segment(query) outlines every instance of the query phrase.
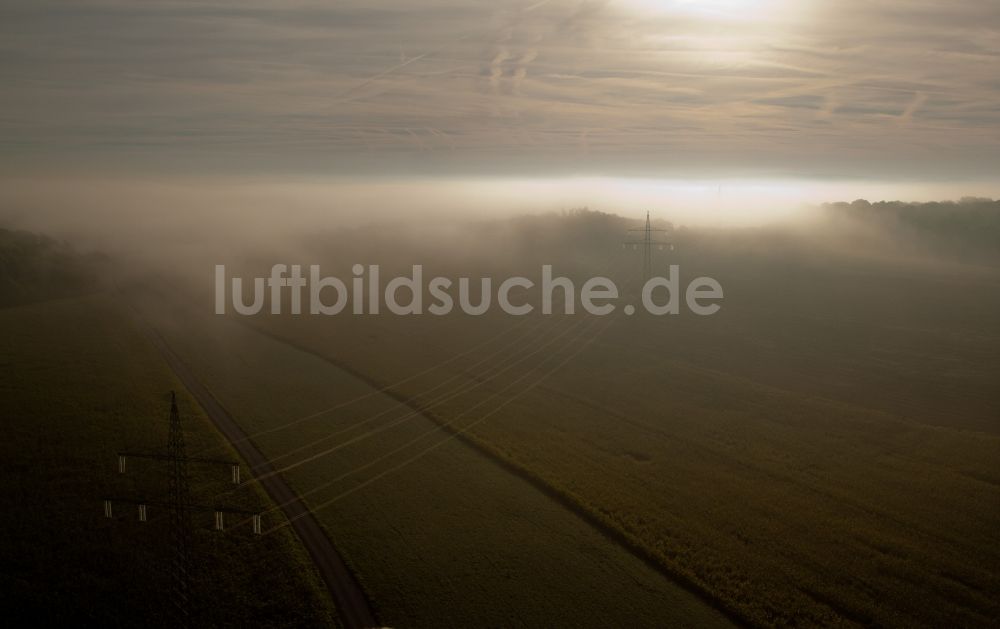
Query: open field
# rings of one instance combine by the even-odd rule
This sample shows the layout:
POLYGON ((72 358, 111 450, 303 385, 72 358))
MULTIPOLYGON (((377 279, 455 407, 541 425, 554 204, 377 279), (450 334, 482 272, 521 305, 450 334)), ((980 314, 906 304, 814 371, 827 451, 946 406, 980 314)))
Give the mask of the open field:
MULTIPOLYGON (((2 527, 0 597, 5 615, 21 626, 171 626, 169 565, 172 549, 164 511, 149 507, 149 523, 138 523, 134 507, 118 504, 114 521, 103 518, 102 500, 106 495, 163 497, 167 489, 163 465, 131 459, 126 478, 116 474, 116 451, 162 447, 166 441, 170 389, 176 389, 188 447, 213 457, 237 458, 227 447, 117 300, 103 294, 0 308, 0 362, 0 407, 6 434, 0 449, 0 492, 7 500, 2 527)), ((211 514, 194 514, 197 570, 191 612, 199 626, 329 626, 336 622, 331 604, 301 547, 287 530, 264 538, 252 537, 246 525, 220 534, 211 530, 211 514)), ((228 486, 229 470, 193 468, 191 481, 202 488, 193 497, 203 503, 228 486)), ((264 499, 249 487, 233 495, 229 505, 256 509, 264 499)))
MULTIPOLYGON (((419 415, 387 429, 409 413, 385 395, 372 395, 342 411, 283 430, 253 436, 256 444, 309 503, 370 594, 381 621, 391 626, 607 626, 625 623, 631 626, 725 626, 728 620, 696 596, 672 582, 532 486, 461 443, 452 440, 383 479, 381 475, 438 440, 434 422, 419 415), (311 462, 297 463, 327 447, 383 427, 385 431, 311 462), (329 440, 330 431, 343 431, 339 441, 329 440)), ((329 363, 224 318, 203 317, 186 308, 158 310, 159 298, 143 309, 172 346, 251 435, 314 412, 372 392, 371 387, 329 363)))
MULTIPOLYGON (((77 539, 68 565, 92 566, 96 584, 74 589, 69 569, 55 580, 67 591, 93 598, 116 587, 111 570, 129 557, 96 566, 95 554, 142 546, 146 535, 134 522, 105 523, 79 486, 112 486, 114 450, 160 444, 166 427, 163 392, 178 385, 124 305, 130 303, 228 412, 313 512, 360 581, 382 622, 394 626, 726 626, 989 626, 1000 613, 1000 390, 1000 273, 990 265, 818 250, 805 240, 692 231, 688 247, 673 255, 687 277, 711 274, 727 288, 722 311, 714 317, 582 316, 358 316, 213 316, 209 291, 168 274, 127 279, 120 294, 47 301, 0 310, 6 328, 20 332, 5 338, 9 415, 18 419, 8 455, 14 479, 29 475, 31 461, 76 461, 46 468, 53 496, 79 523, 57 532, 101 531, 102 541, 90 549, 77 539), (67 430, 81 409, 100 428, 67 430), (155 431, 126 417, 160 418, 155 431), (60 396, 49 396, 49 382, 60 382, 60 396)), ((199 532, 213 558, 203 575, 231 574, 240 554, 287 567, 258 576, 259 565, 226 581, 217 600, 240 601, 257 587, 268 588, 241 612, 282 622, 288 609, 305 624, 329 622, 330 612, 284 522, 272 509, 263 541, 199 532)), ((506 259, 464 252, 432 261, 468 275, 525 274, 546 255, 562 256, 575 280, 600 271, 615 278, 631 301, 637 263, 626 251, 594 256, 622 227, 604 224, 567 242, 586 242, 592 253, 574 259, 571 247, 543 240, 506 259)), ((7 489, 24 508, 14 536, 24 540, 11 566, 50 565, 54 557, 26 558, 50 531, 29 526, 36 518, 56 526, 52 510, 31 501, 32 487, 13 481, 7 489)), ((221 454, 219 439, 185 395, 192 452, 221 454)), ((249 503, 262 498, 201 475, 194 484, 202 499, 249 503)), ((150 573, 130 566, 129 596, 160 585, 150 573)), ((161 480, 152 473, 132 476, 120 491, 137 491, 161 480)), ((419 252, 402 250, 384 259, 387 276, 419 252)), ((42 576, 29 574, 10 589, 27 592, 42 576)), ((140 566, 168 552, 161 540, 140 566)))
MULTIPOLYGON (((587 509, 746 621, 758 625, 869 624, 892 626, 989 625, 1000 613, 1000 436, 1000 290, 996 271, 884 260, 810 255, 798 250, 741 251, 738 240, 728 253, 706 241, 681 264, 717 278, 729 289, 723 312, 718 317, 620 320, 548 381, 494 412, 499 400, 524 387, 514 381, 546 358, 588 338, 571 334, 507 372, 496 374, 496 362, 527 353, 571 327, 573 319, 552 318, 531 334, 517 329, 485 350, 502 352, 481 365, 481 355, 466 356, 424 375, 412 376, 493 337, 517 322, 507 317, 256 317, 251 324, 386 386, 410 378, 391 389, 441 423, 467 430, 473 440, 587 509), (441 383, 465 391, 440 403, 434 401, 441 383)), ((624 260, 614 272, 632 272, 624 260)))

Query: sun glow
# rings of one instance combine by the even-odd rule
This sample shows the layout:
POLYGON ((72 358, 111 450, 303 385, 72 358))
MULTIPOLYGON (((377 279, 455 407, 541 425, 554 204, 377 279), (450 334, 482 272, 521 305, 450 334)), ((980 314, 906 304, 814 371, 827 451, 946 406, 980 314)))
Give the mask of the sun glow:
POLYGON ((785 8, 785 0, 622 0, 626 5, 638 12, 664 15, 669 14, 682 14, 707 19, 738 20, 766 20, 774 15, 777 11, 785 8))

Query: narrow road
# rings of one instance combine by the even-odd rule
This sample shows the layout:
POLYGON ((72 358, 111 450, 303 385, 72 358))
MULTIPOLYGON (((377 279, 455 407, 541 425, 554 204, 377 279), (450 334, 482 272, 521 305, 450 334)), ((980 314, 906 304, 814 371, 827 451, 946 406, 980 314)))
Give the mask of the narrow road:
POLYGON ((206 388, 198 380, 167 344, 157 331, 144 321, 151 339, 173 371, 202 407, 216 426, 250 466, 255 477, 261 478, 260 483, 274 502, 282 506, 282 510, 291 522, 292 527, 309 553, 333 597, 338 615, 347 628, 356 629, 379 626, 367 597, 319 523, 280 475, 270 475, 273 469, 268 460, 250 441, 234 419, 206 388))

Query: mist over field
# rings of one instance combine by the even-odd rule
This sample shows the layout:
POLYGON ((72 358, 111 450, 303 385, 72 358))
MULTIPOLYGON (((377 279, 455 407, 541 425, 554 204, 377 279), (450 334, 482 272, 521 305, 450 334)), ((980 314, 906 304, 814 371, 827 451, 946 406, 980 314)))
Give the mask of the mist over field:
POLYGON ((1000 7, 980 0, 202 0, 9 0, 0 2, 0 496, 0 608, 7 627, 89 627, 580 628, 996 627, 1000 611, 1000 7))
MULTIPOLYGON (((382 283, 421 264, 427 276, 503 279, 518 274, 537 282, 542 264, 580 285, 593 275, 607 276, 633 302, 642 286, 642 252, 632 244, 643 219, 585 208, 536 213, 450 211, 343 216, 297 207, 264 215, 261 199, 248 194, 249 208, 159 215, 150 223, 117 207, 75 224, 72 212, 5 213, 9 226, 49 228, 59 239, 20 230, 0 231, 4 305, 41 316, 48 299, 102 320, 126 304, 256 437, 253 441, 300 490, 349 555, 370 575, 369 589, 393 602, 380 613, 405 624, 439 616, 438 601, 447 600, 462 620, 493 608, 489 593, 502 586, 488 570, 459 588, 431 578, 456 569, 445 560, 459 543, 470 557, 497 559, 496 549, 523 541, 521 526, 496 522, 491 500, 520 504, 535 489, 507 487, 484 457, 559 498, 586 529, 546 510, 545 518, 585 540, 595 530, 618 543, 608 560, 631 577, 590 576, 573 586, 524 557, 504 555, 503 568, 536 586, 504 590, 510 605, 537 608, 528 593, 540 587, 557 601, 544 609, 562 617, 568 604, 589 618, 616 608, 599 595, 580 608, 578 587, 606 588, 636 578, 657 595, 642 604, 643 625, 669 614, 700 624, 727 624, 725 618, 759 624, 892 623, 893 617, 933 626, 957 616, 978 625, 995 612, 996 562, 996 449, 1000 441, 1000 335, 1000 202, 980 198, 928 203, 851 201, 802 208, 793 216, 748 225, 686 224, 654 213, 658 237, 675 245, 653 250, 653 273, 678 265, 683 283, 701 275, 717 279, 726 293, 713 316, 586 316, 510 316, 494 308, 481 315, 290 315, 289 291, 281 294, 278 315, 268 290, 257 315, 216 314, 215 264, 225 264, 228 278, 268 278, 274 264, 317 266, 349 283, 353 264, 380 265, 382 283), (429 525, 425 500, 442 501, 454 521, 429 525), (429 556, 399 562, 417 539, 429 556), (358 522, 389 550, 378 552, 357 531, 358 522), (844 585, 860 577, 878 596, 844 585), (807 558, 839 548, 818 567, 807 558), (896 579, 925 586, 899 588, 896 579)), ((553 538, 546 547, 562 562, 575 561, 553 538)), ((538 306, 538 293, 516 293, 517 301, 538 306)))
MULTIPOLYGON (((517 225, 528 226, 531 216, 543 216, 586 208, 638 221, 650 210, 654 220, 697 231, 725 230, 745 234, 785 231, 798 237, 865 250, 880 233, 888 248, 951 239, 953 253, 962 248, 962 238, 974 241, 970 256, 988 249, 995 235, 995 206, 973 191, 990 187, 955 184, 956 200, 906 201, 872 197, 870 202, 852 189, 877 194, 908 192, 927 197, 927 190, 867 184, 801 187, 775 181, 770 195, 763 184, 723 181, 654 184, 644 180, 515 180, 347 179, 336 182, 308 179, 269 182, 252 179, 108 179, 71 176, 56 186, 36 178, 11 178, 0 192, 0 217, 5 227, 44 233, 88 249, 173 262, 200 260, 225 262, 228 256, 282 251, 295 252, 324 236, 334 238, 346 231, 368 231, 374 239, 431 245, 438 239, 454 238, 452 245, 462 250, 462 229, 495 229, 480 233, 474 248, 499 255, 549 237, 558 239, 560 228, 539 218, 536 227, 552 227, 552 233, 517 238, 517 225), (859 200, 851 205, 828 195, 847 193, 859 200)), ((595 223, 589 231, 622 229, 624 223, 595 223)), ((611 243, 622 234, 608 235, 611 243)))

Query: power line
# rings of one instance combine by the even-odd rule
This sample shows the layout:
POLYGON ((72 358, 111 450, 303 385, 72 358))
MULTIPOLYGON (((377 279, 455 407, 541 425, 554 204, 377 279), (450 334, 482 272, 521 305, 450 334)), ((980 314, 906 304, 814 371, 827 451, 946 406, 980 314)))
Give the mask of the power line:
MULTIPOLYGON (((615 320, 612 319, 549 370, 534 380, 524 389, 512 395, 490 411, 471 422, 459 428, 453 421, 437 425, 389 454, 395 454, 429 434, 447 430, 447 437, 419 451, 414 455, 331 498, 310 507, 308 512, 313 514, 385 477, 394 473, 422 458, 446 443, 462 437, 472 428, 484 422, 514 401, 538 386, 546 379, 567 364, 591 345, 615 320)), ((274 533, 306 514, 300 514, 279 525, 269 529, 268 534, 274 533)), ((371 466, 370 462, 338 478, 343 479, 361 469, 371 466)), ((593 325, 585 328, 577 338, 584 335, 593 325)), ((550 356, 543 363, 549 360, 550 356)))
MULTIPOLYGON (((580 326, 584 322, 580 320, 553 337, 546 330, 545 335, 550 338, 539 346, 537 342, 531 341, 532 349, 526 356, 516 354, 506 357, 486 371, 494 373, 482 379, 477 379, 472 383, 460 384, 451 391, 440 394, 428 401, 417 402, 418 397, 440 388, 457 378, 458 374, 422 393, 410 402, 394 395, 395 403, 392 407, 364 418, 342 429, 336 430, 314 441, 291 450, 269 460, 273 462, 313 447, 322 442, 366 424, 386 414, 398 406, 410 406, 409 412, 403 416, 388 424, 368 431, 344 442, 267 473, 263 476, 256 478, 258 482, 269 476, 278 475, 291 469, 325 456, 377 434, 398 426, 422 415, 432 408, 482 386, 531 357, 542 352, 545 348, 580 326), (419 407, 414 407, 411 403, 418 403, 419 407)), ((474 367, 487 362, 502 351, 501 349, 475 363, 474 367)), ((522 335, 519 340, 526 339, 543 326, 538 325, 522 335)), ((300 499, 331 483, 327 483, 299 495, 300 499)), ((601 266, 609 268, 612 256, 610 251, 601 266)), ((395 385, 387 385, 377 389, 377 392, 388 392, 395 385)), ((487 401, 500 394, 497 392, 487 398, 487 401)), ((436 367, 432 367, 423 373, 431 371, 436 367)), ((523 377, 514 381, 519 382, 523 377)), ((480 406, 482 402, 473 408, 480 406)))
MULTIPOLYGON (((241 443, 263 436, 288 429, 304 422, 315 419, 369 398, 382 394, 390 393, 394 389, 401 385, 426 375, 473 354, 524 326, 530 320, 525 317, 518 323, 464 351, 415 373, 394 382, 373 387, 370 391, 347 400, 277 425, 247 434, 237 441, 233 441, 232 445, 237 446, 241 443)), ((507 350, 515 343, 526 338, 543 327, 544 321, 540 321, 514 340, 505 344, 473 365, 475 367, 488 361, 507 350)), ((458 378, 462 374, 455 374, 445 381, 433 387, 427 392, 435 390, 458 378)), ((313 444, 307 444, 277 457, 282 458, 307 448, 313 444)), ((602 262, 601 267, 610 267, 611 253, 602 262)), ((159 277, 159 282, 170 285, 169 281, 159 277)), ((394 406, 400 406, 404 404, 397 399, 394 406)), ((348 428, 331 434, 339 434, 352 428, 348 428)), ((142 316, 135 308, 130 305, 137 315, 142 316)), ((207 446, 198 452, 210 450, 207 446)), ((546 0, 537 4, 539 6, 545 4, 546 0)), ((258 332, 253 326, 247 326, 258 332)), ((528 11, 538 7, 530 7, 528 11)))
MULTIPOLYGON (((464 351, 418 372, 397 381, 374 388, 367 392, 350 399, 272 427, 248 434, 240 440, 232 442, 233 445, 290 428, 303 422, 314 419, 372 397, 385 393, 394 388, 428 374, 475 353, 528 323, 526 318, 518 323, 464 351)), ((508 349, 510 344, 505 344, 489 356, 494 356, 508 349)), ((517 338, 523 338, 541 326, 540 322, 528 330, 526 334, 517 338)))
MULTIPOLYGON (((478 403, 457 415, 454 420, 441 424, 436 422, 434 426, 404 444, 385 454, 305 492, 298 495, 302 498, 328 487, 399 453, 431 434, 442 431, 450 431, 452 435, 444 440, 447 441, 462 434, 474 425, 480 423, 535 387, 592 343, 611 323, 601 329, 593 336, 554 369, 538 378, 522 391, 516 392, 494 409, 470 424, 460 429, 454 426, 455 420, 480 407, 538 371, 555 353, 549 355, 537 366, 528 370, 515 380, 478 403)), ((345 442, 312 456, 273 472, 280 473, 316 458, 324 456, 363 439, 372 434, 388 429, 405 421, 425 414, 434 404, 429 407, 420 403, 420 407, 413 407, 411 412, 397 421, 345 442)), ((472 388, 480 386, 529 357, 540 352, 553 341, 582 325, 585 319, 575 323, 556 337, 501 371, 474 384, 472 388)), ((590 326, 584 326, 568 345, 572 347, 578 339, 585 335, 590 326)), ((364 486, 386 474, 382 473, 360 484, 364 486)), ((317 507, 311 507, 309 512, 314 512, 333 501, 329 501, 317 507)), ((451 395, 445 394, 446 400, 463 392, 460 388, 451 395)), ((268 530, 272 532, 284 526, 283 524, 268 530)), ((442 443, 430 447, 427 451, 433 450, 442 443)), ((271 510, 284 506, 279 504, 271 510)), ((404 466, 413 460, 403 463, 404 466)))

